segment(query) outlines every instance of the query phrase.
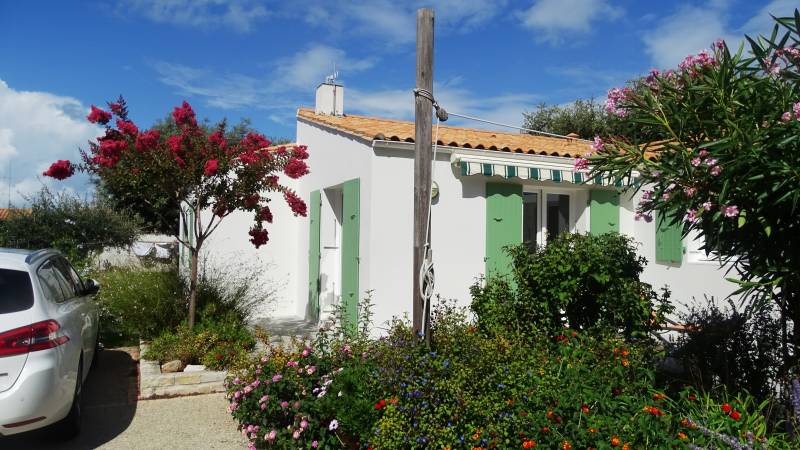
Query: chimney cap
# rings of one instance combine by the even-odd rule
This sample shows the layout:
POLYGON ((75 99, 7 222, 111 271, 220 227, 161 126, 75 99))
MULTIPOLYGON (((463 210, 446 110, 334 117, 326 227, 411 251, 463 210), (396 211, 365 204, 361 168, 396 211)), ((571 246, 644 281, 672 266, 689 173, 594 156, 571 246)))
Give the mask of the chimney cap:
POLYGON ((580 137, 577 133, 573 132, 570 133, 565 136, 568 138, 578 138, 580 137))

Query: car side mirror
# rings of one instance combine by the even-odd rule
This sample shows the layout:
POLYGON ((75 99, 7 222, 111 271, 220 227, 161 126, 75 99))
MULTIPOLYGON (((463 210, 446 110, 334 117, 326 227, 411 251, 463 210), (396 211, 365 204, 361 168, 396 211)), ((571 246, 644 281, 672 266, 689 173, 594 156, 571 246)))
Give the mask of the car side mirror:
POLYGON ((100 289, 100 285, 96 280, 92 279, 86 279, 84 282, 84 294, 87 295, 92 295, 96 294, 99 290, 100 289))

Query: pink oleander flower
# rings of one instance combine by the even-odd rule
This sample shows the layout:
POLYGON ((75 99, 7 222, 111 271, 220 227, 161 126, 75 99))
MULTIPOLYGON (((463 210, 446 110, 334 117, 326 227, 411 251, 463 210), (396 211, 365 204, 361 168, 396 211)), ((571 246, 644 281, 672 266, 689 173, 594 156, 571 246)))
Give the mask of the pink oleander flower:
POLYGON ((246 386, 243 391, 244 396, 245 395, 248 395, 254 389, 250 386, 246 386))
POLYGON ((713 203, 709 201, 707 201, 703 203, 702 206, 705 211, 710 211, 713 207, 713 203))
POLYGON ((692 209, 688 209, 690 210, 687 210, 686 219, 688 221, 691 223, 696 223, 699 219, 696 211, 692 209))
POLYGON ((792 114, 788 111, 787 111, 783 113, 781 117, 781 122, 786 123, 792 120, 792 114))
POLYGON ((589 162, 587 159, 579 157, 575 159, 573 167, 573 172, 579 172, 588 170, 589 162))
POLYGON ((713 176, 717 176, 721 173, 722 169, 722 167, 718 165, 716 165, 712 167, 711 166, 710 173, 713 176))
POLYGON ((695 167, 696 167, 700 166, 701 162, 701 158, 700 157, 696 157, 691 160, 691 165, 695 167))
POLYGON ((260 408, 262 411, 266 409, 267 407, 266 403, 261 403, 260 406, 260 408))
POLYGON ((697 189, 694 187, 690 187, 685 187, 684 190, 685 195, 690 198, 693 197, 696 193, 697 189))
POLYGON ((662 195, 662 199, 665 200, 669 200, 671 196, 672 195, 668 192, 664 192, 662 195))
POLYGON ((730 205, 732 206, 724 206, 720 208, 725 216, 726 217, 731 218, 735 217, 739 215, 739 211, 738 206, 734 205, 730 205))
POLYGON ((590 148, 591 152, 595 152, 602 151, 604 148, 604 143, 600 137, 600 136, 596 135, 593 140, 593 142, 590 146, 590 148))
POLYGON ((725 41, 721 38, 720 38, 716 40, 714 44, 714 47, 721 50, 724 49, 725 41))
POLYGON ((630 88, 619 89, 621 88, 612 88, 608 93, 605 109, 608 113, 613 114, 619 117, 624 117, 627 115, 627 111, 618 104, 625 99, 630 92, 630 88))
POLYGON ((653 197, 654 192, 651 190, 644 190, 642 194, 642 200, 645 201, 651 200, 653 197))
POLYGON ((708 166, 713 166, 717 165, 718 160, 715 158, 707 158, 702 162, 708 166))
POLYGON ((300 408, 300 403, 299 401, 295 401, 293 405, 293 408, 298 409, 300 408))

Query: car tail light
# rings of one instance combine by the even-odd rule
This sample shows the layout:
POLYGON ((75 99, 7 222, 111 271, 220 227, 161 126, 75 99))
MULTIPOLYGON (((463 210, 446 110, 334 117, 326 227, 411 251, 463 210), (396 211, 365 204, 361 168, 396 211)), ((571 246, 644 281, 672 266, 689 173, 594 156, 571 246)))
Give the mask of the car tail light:
POLYGON ((57 333, 61 328, 60 324, 54 320, 48 320, 0 333, 0 357, 16 355, 53 348, 66 343, 70 339, 65 335, 57 333))

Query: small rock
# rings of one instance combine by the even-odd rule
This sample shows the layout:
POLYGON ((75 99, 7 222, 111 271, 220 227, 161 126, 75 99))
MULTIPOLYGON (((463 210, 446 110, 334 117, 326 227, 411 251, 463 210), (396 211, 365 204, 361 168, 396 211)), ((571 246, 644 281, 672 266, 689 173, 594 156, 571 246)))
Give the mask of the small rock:
POLYGON ((206 370, 206 366, 202 365, 188 365, 184 368, 183 372, 198 372, 206 370))
POLYGON ((179 360, 174 360, 166 363, 162 364, 161 369, 162 373, 169 373, 180 372, 184 367, 183 363, 179 360))

